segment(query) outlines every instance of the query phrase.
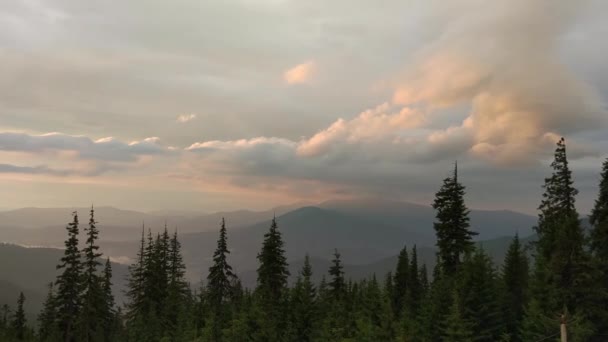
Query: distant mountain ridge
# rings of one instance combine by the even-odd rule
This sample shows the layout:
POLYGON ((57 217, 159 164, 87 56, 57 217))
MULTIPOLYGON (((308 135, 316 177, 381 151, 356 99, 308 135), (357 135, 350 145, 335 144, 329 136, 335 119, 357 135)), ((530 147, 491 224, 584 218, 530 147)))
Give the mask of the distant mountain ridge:
MULTIPOLYGON (((188 268, 187 276, 193 281, 198 281, 206 276, 216 244, 220 218, 226 216, 228 231, 228 243, 231 251, 230 260, 238 272, 247 272, 257 268, 257 256, 265 233, 269 228, 272 217, 276 214, 279 228, 284 238, 287 257, 290 262, 296 262, 308 254, 313 258, 329 260, 335 247, 339 250, 345 263, 353 266, 371 264, 395 256, 404 245, 433 248, 435 244, 435 233, 433 228, 434 212, 430 206, 388 200, 366 199, 354 200, 327 201, 315 206, 288 206, 260 212, 248 211, 223 212, 190 217, 179 217, 167 221, 170 231, 178 227, 184 255, 188 268)), ((0 213, 0 240, 27 245, 50 246, 62 246, 65 238, 65 224, 70 218, 71 209, 28 209, 0 213), (7 222, 11 224, 31 224, 44 221, 47 225, 41 228, 31 227, 27 228, 6 226, 7 222), (25 219, 24 223, 19 221, 20 215, 39 216, 25 219)), ((95 212, 101 234, 99 242, 103 252, 122 262, 129 262, 135 255, 141 233, 142 221, 155 232, 164 228, 165 218, 153 215, 108 207, 98 207, 95 212), (124 221, 128 226, 118 225, 124 221)), ((536 217, 509 211, 471 210, 471 227, 480 233, 477 240, 490 240, 502 237, 511 237, 518 233, 523 237, 533 234, 532 227, 536 222, 536 217)), ((87 217, 89 208, 79 208, 80 217, 87 217)))

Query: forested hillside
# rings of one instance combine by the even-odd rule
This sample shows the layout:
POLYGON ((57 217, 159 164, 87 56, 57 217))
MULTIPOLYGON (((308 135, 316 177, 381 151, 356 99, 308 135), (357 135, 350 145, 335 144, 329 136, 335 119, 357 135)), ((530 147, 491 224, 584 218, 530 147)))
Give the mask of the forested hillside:
MULTIPOLYGON (((98 243, 100 234, 92 207, 85 224, 75 211, 66 228, 65 250, 50 256, 57 264, 54 283, 47 284, 44 303, 35 322, 24 314, 28 297, 22 293, 13 299, 13 308, 5 307, 0 326, 0 336, 7 341, 396 341, 438 341, 455 342, 478 341, 558 341, 561 323, 565 322, 570 341, 607 341, 608 330, 608 159, 603 165, 597 199, 589 220, 590 228, 586 230, 576 208, 576 190, 568 163, 565 141, 558 142, 550 172, 544 183, 535 235, 527 239, 512 236, 503 264, 498 265, 489 251, 506 241, 502 238, 476 244, 478 233, 471 225, 472 216, 466 204, 466 188, 460 181, 457 166, 441 184, 432 206, 435 219, 430 224, 435 233, 435 262, 429 262, 429 249, 404 241, 397 241, 402 247, 395 264, 387 273, 353 277, 354 269, 344 265, 340 249, 329 251, 324 238, 329 232, 310 226, 318 240, 306 242, 318 244, 332 261, 320 267, 313 267, 308 251, 298 249, 297 241, 311 237, 299 235, 299 229, 277 219, 250 228, 248 244, 258 245, 258 252, 248 256, 256 266, 255 284, 244 286, 246 279, 233 267, 231 256, 240 249, 233 249, 225 219, 221 223, 210 265, 202 284, 193 287, 187 279, 182 245, 193 241, 167 228, 157 233, 143 226, 135 258, 128 272, 125 305, 119 305, 111 289, 117 275, 110 261, 104 257, 98 243), (296 272, 289 264, 289 248, 303 254, 296 272), (291 236, 292 242, 287 246, 284 236, 291 236)), ((334 203, 326 209, 310 207, 295 211, 290 215, 313 215, 333 222, 347 222, 339 236, 353 237, 352 253, 363 247, 357 237, 366 221, 354 220, 334 203)), ((376 231, 391 239, 400 238, 387 223, 376 231)), ((369 249, 385 242, 386 237, 368 238, 369 249)), ((391 264, 390 254, 376 262, 391 264)))

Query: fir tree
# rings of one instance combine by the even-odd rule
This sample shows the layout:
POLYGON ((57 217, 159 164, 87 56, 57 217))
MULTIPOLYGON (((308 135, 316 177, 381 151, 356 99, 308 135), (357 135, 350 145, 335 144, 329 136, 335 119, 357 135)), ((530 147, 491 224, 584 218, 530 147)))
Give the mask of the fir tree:
POLYGON ((64 255, 61 259, 60 263, 56 268, 63 271, 56 280, 57 292, 55 300, 57 308, 57 314, 58 328, 62 333, 62 340, 66 342, 71 342, 76 341, 75 327, 81 308, 81 302, 82 284, 81 280, 82 274, 82 266, 80 252, 78 246, 78 239, 79 227, 78 216, 76 212, 73 213, 73 221, 68 224, 66 228, 68 232, 68 238, 65 242, 65 246, 64 255))
POLYGON ((97 272, 100 265, 99 258, 102 254, 97 252, 99 248, 96 244, 99 232, 96 226, 97 223, 94 217, 94 208, 91 206, 89 225, 85 229, 87 237, 86 246, 82 252, 84 257, 83 268, 83 277, 82 286, 83 292, 82 307, 79 320, 79 340, 86 341, 91 341, 98 340, 102 333, 99 319, 103 314, 105 304, 101 284, 101 280, 97 272))
POLYGON ((316 290, 312 280, 312 269, 308 255, 306 254, 303 267, 297 280, 294 289, 292 301, 292 306, 293 316, 292 323, 294 331, 294 340, 303 342, 312 341, 313 337, 313 330, 316 323, 317 314, 316 305, 316 290))
POLYGON ((518 330, 521 325, 524 317, 524 312, 527 301, 528 293, 529 266, 527 257, 520 243, 519 236, 516 235, 508 250, 504 263, 502 277, 502 285, 504 289, 504 299, 503 303, 506 329, 512 342, 518 342, 522 340, 518 330))
POLYGON ((418 262, 417 251, 416 245, 415 244, 412 250, 412 254, 408 274, 408 290, 406 300, 406 306, 411 316, 416 316, 420 310, 420 306, 422 298, 424 291, 423 285, 420 278, 418 262))
POLYGON ((147 262, 146 257, 146 247, 144 235, 145 228, 142 226, 140 245, 136 260, 133 264, 129 266, 129 274, 126 294, 128 300, 126 316, 128 326, 134 326, 136 322, 140 321, 144 313, 144 305, 145 295, 144 288, 145 266, 147 262))
POLYGON ((230 300, 233 293, 232 284, 233 279, 236 278, 231 266, 227 263, 227 257, 230 252, 227 245, 227 234, 224 217, 222 218, 219 237, 213 257, 214 264, 209 269, 209 273, 207 279, 207 291, 210 307, 214 315, 212 333, 215 341, 221 340, 221 332, 226 326, 229 320, 227 313, 227 304, 230 300))
MULTIPOLYGON (((553 288, 556 292, 553 297, 562 299, 554 307, 545 307, 556 314, 565 306, 574 313, 578 303, 587 296, 582 289, 588 287, 580 283, 588 278, 583 272, 587 265, 587 260, 584 249, 584 236, 575 207, 575 197, 578 192, 573 186, 572 174, 568 165, 565 142, 563 138, 558 141, 554 160, 551 165, 553 172, 551 177, 545 179, 543 199, 539 208, 540 212, 538 226, 535 228, 539 238, 537 244, 537 270, 546 269, 546 278, 535 289, 543 293, 549 288, 553 288)), ((543 295, 536 292, 535 295, 543 295)), ((547 304, 544 300, 543 305, 547 304)))
POLYGON ((396 316, 400 316, 402 312, 403 307, 405 300, 406 293, 408 292, 409 275, 410 267, 409 258, 407 250, 407 247, 404 246, 400 253, 398 257, 398 261, 397 266, 395 273, 394 280, 394 294, 392 300, 392 305, 396 316))
POLYGON ((459 282, 460 296, 463 317, 470 323, 470 327, 474 336, 472 341, 487 342, 498 341, 503 331, 503 319, 500 300, 501 298, 495 271, 492 261, 482 248, 478 248, 473 255, 466 257, 462 267, 459 282))
POLYGON ((24 305, 25 301, 25 297, 23 293, 24 292, 20 292, 17 303, 17 309, 15 312, 11 325, 12 331, 14 336, 17 341, 21 341, 25 340, 26 336, 26 319, 23 305, 24 305))
POLYGON ((590 246, 595 259, 600 263, 604 265, 608 265, 608 159, 603 164, 599 189, 599 193, 589 219, 590 222, 593 227, 590 238, 590 246))
POLYGON ((590 249, 592 254, 593 282, 595 285, 594 298, 595 306, 588 308, 592 321, 596 322, 597 331, 597 335, 608 336, 608 313, 605 309, 608 305, 608 268, 605 266, 608 265, 608 159, 603 163, 598 196, 596 200, 589 219, 592 226, 590 237, 590 249))
POLYGON ((257 306, 255 312, 260 327, 254 339, 261 341, 280 341, 286 326, 286 319, 284 311, 285 305, 287 285, 287 280, 289 273, 287 261, 285 256, 284 243, 276 222, 276 218, 273 218, 269 231, 265 234, 262 249, 258 255, 259 265, 257 272, 258 276, 256 293, 257 301, 257 306))
POLYGON ((288 266, 283 247, 284 243, 276 222, 276 218, 273 218, 269 232, 264 235, 264 240, 262 249, 257 258, 260 263, 257 271, 258 275, 258 291, 267 299, 273 301, 279 300, 283 296, 287 283, 287 278, 289 275, 288 266))
POLYGON ((436 232, 439 262, 441 268, 445 275, 450 276, 455 274, 461 262, 462 256, 473 247, 472 237, 478 234, 470 230, 469 217, 469 211, 464 203, 465 187, 459 183, 458 176, 457 165, 456 165, 452 176, 445 179, 441 188, 437 193, 432 207, 436 210, 436 220, 434 224, 434 228, 436 232))
POLYGON ((178 239, 177 231, 175 231, 169 243, 168 264, 168 299, 164 307, 165 313, 165 328, 166 334, 172 340, 176 340, 182 332, 179 328, 184 325, 182 321, 184 321, 190 292, 188 283, 185 279, 185 271, 186 267, 181 254, 181 245, 178 239))
POLYGON ((456 291, 454 291, 453 296, 452 303, 449 310, 443 331, 442 342, 473 342, 473 334, 470 322, 463 318, 461 306, 459 297, 456 291))
POLYGON ((331 297, 334 301, 341 301, 344 297, 346 293, 346 285, 345 281, 344 276, 343 266, 340 259, 340 254, 336 249, 334 252, 334 258, 332 261, 332 265, 329 270, 329 275, 331 276, 331 280, 329 284, 329 289, 331 297))
POLYGON ((107 257, 101 280, 101 287, 103 300, 103 304, 100 316, 104 341, 109 342, 113 340, 114 335, 114 331, 116 327, 116 313, 114 309, 115 303, 112 291, 112 269, 110 259, 107 257))
POLYGON ((59 339, 58 332, 56 325, 55 325, 57 316, 55 298, 54 290, 52 281, 48 286, 49 290, 47 296, 43 305, 43 309, 38 317, 38 323, 39 329, 38 334, 40 341, 44 342, 47 341, 55 341, 59 339))

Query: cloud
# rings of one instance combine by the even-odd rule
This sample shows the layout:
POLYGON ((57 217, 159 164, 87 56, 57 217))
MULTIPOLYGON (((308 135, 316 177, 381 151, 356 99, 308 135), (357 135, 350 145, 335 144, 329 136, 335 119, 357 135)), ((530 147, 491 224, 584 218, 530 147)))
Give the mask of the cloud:
POLYGON ((0 173, 28 174, 39 175, 65 176, 73 175, 75 172, 68 170, 59 170, 51 168, 47 166, 19 166, 8 164, 0 164, 0 173))
MULTIPOLYGON (((608 114, 597 92, 579 78, 561 61, 558 53, 560 39, 582 9, 580 2, 554 1, 550 3, 515 0, 500 5, 472 0, 453 6, 455 16, 449 20, 445 33, 420 52, 419 64, 407 72, 405 77, 399 81, 393 97, 394 103, 405 106, 422 106, 430 109, 465 104, 471 109, 459 132, 467 131, 471 138, 470 152, 478 157, 499 163, 519 163, 538 159, 540 154, 547 146, 545 136, 550 135, 574 135, 578 133, 606 127, 608 114), (475 11, 471 11, 472 6, 479 6, 475 11)), ((449 139, 449 132, 445 132, 445 138, 449 139)))
POLYGON ((316 70, 316 63, 313 61, 310 61, 297 65, 285 71, 283 75, 283 78, 286 83, 290 85, 306 83, 310 82, 316 70))
POLYGON ((195 114, 182 114, 177 117, 176 121, 180 123, 185 123, 193 120, 196 119, 197 115, 195 114))
POLYGON ((80 159, 113 162, 133 162, 138 160, 141 156, 159 155, 169 153, 168 149, 160 145, 157 137, 146 138, 140 141, 124 142, 116 139, 112 137, 108 137, 95 140, 85 136, 76 136, 59 133, 49 133, 38 135, 34 135, 25 133, 9 132, 0 132, 0 151, 12 151, 34 153, 38 153, 51 151, 58 152, 67 152, 74 153, 76 157, 80 159))

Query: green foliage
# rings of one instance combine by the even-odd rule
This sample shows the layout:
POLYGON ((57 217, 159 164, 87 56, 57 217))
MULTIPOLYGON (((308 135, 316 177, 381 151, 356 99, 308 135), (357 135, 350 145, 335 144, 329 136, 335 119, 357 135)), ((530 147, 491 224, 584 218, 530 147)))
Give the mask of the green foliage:
POLYGON ((457 271, 464 254, 472 249, 473 245, 472 239, 477 233, 470 230, 469 217, 469 211, 464 203, 465 187, 458 180, 457 165, 452 176, 445 179, 441 188, 437 193, 432 207, 436 210, 436 220, 434 224, 434 228, 437 236, 438 258, 439 264, 443 272, 448 276, 454 275, 457 271))
POLYGON ((54 302, 56 307, 58 330, 61 332, 63 340, 69 342, 76 340, 76 324, 82 305, 82 266, 78 240, 79 226, 78 216, 76 212, 73 213, 73 221, 67 225, 68 238, 65 242, 64 255, 56 269, 63 271, 56 280, 57 292, 54 302))
POLYGON ((522 341, 518 328, 520 327, 523 320, 525 307, 528 300, 529 266, 528 259, 520 243, 519 236, 516 235, 508 250, 504 263, 501 282, 503 293, 502 303, 504 311, 504 321, 509 341, 516 342, 522 341))

